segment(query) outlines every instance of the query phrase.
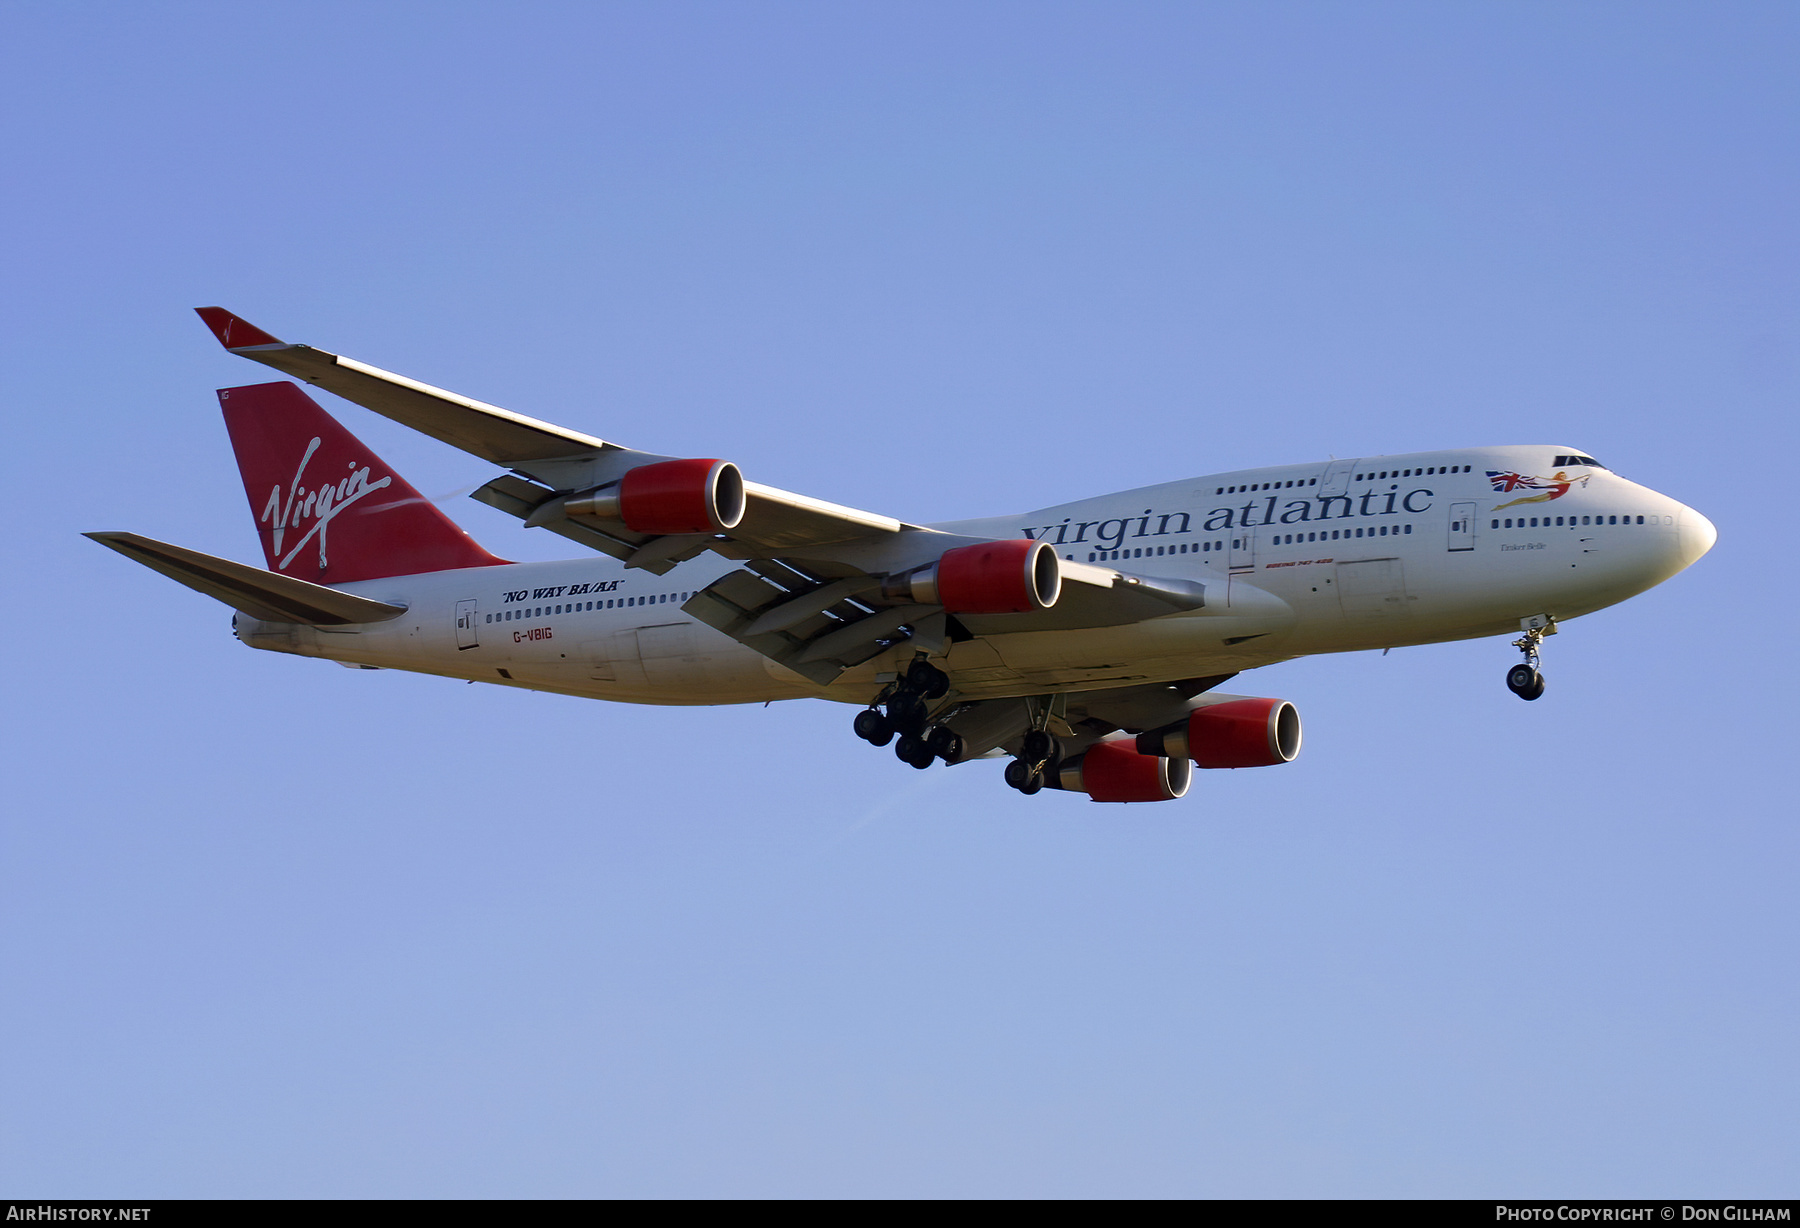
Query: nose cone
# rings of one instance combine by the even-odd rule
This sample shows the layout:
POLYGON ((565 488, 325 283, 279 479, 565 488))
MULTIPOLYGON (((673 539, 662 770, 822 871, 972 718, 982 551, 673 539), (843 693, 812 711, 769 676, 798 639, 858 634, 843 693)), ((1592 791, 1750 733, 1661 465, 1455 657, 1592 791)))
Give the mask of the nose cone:
POLYGON ((1717 530, 1708 518, 1691 508, 1684 507, 1678 519, 1678 544, 1683 568, 1691 565, 1711 549, 1717 538, 1717 530))

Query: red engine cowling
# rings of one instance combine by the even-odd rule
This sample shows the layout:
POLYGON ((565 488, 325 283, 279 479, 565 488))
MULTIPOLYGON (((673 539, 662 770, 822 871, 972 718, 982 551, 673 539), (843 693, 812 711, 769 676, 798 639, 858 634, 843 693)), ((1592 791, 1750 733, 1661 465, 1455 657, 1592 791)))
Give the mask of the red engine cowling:
POLYGON ((620 520, 634 532, 656 535, 723 532, 741 522, 747 504, 742 474, 734 464, 716 459, 683 459, 639 466, 627 472, 619 482, 571 497, 564 506, 569 515, 587 515, 609 520, 620 520))
POLYGON ((1047 542, 1009 539, 955 548, 944 553, 935 563, 904 576, 889 595, 924 604, 941 604, 950 613, 983 614, 1023 613, 1052 607, 1060 595, 1061 575, 1057 555, 1047 542))
POLYGON ((1136 745, 1142 753, 1160 753, 1191 760, 1201 768, 1238 768, 1277 765, 1295 760, 1301 747, 1301 723, 1296 708, 1286 700, 1259 698, 1236 698, 1196 708, 1183 721, 1140 736, 1136 745))
POLYGON ((1093 744, 1086 752, 1059 765, 1055 783, 1062 789, 1087 793, 1093 801, 1126 803, 1174 800, 1185 795, 1191 781, 1192 767, 1186 759, 1141 753, 1128 738, 1093 744))

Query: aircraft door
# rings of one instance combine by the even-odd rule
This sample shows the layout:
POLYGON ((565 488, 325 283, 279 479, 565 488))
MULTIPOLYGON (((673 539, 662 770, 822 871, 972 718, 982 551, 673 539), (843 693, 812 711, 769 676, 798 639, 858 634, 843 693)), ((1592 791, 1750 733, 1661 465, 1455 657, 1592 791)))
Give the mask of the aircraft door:
POLYGON ((1357 464, 1357 459, 1337 460, 1331 462, 1320 480, 1319 496, 1343 496, 1347 491, 1351 476, 1357 464))
POLYGON ((1250 570, 1255 567, 1255 527, 1238 527, 1231 530, 1230 546, 1228 560, 1229 569, 1233 571, 1250 570))
POLYGON ((1458 502, 1450 505, 1448 527, 1448 550, 1453 552, 1472 550, 1474 545, 1474 524, 1476 512, 1476 504, 1472 502, 1458 502))
POLYGON ((477 602, 473 600, 458 601, 455 608, 456 637, 459 651, 478 647, 477 615, 477 602))

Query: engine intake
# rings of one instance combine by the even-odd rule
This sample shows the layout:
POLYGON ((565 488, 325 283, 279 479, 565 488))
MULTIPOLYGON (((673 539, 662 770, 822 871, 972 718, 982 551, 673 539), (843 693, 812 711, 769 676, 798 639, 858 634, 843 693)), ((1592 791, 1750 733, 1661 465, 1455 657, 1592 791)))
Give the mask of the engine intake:
POLYGON ((949 613, 986 614, 1024 613, 1053 607, 1060 594, 1061 574, 1057 553, 1045 542, 1026 540, 1002 540, 954 548, 944 553, 936 562, 890 581, 882 591, 891 599, 943 606, 949 613))
POLYGON ((1064 790, 1086 792, 1093 801, 1125 803, 1173 800, 1185 795, 1191 782, 1192 766, 1186 759, 1141 752, 1127 738, 1093 744, 1084 754, 1060 762, 1052 784, 1064 790))
POLYGON ((1194 709, 1183 721, 1138 736, 1135 747, 1143 754, 1162 754, 1191 760, 1203 769, 1269 766, 1293 761, 1300 752, 1302 733, 1298 710, 1286 700, 1259 698, 1235 698, 1194 709))
POLYGON ((633 532, 658 535, 723 532, 739 525, 747 508, 744 481, 737 465, 717 459, 685 459, 648 464, 629 470, 620 481, 575 494, 565 501, 565 513, 623 522, 633 532))

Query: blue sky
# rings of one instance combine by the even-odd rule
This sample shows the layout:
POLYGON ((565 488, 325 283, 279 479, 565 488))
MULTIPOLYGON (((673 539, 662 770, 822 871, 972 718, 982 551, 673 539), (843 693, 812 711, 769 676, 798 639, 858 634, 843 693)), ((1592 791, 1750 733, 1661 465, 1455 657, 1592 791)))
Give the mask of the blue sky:
MULTIPOLYGON (((0 14, 0 115, 7 153, 0 342, 10 662, 0 868, 0 1187, 17 1196, 1791 1195, 1800 1145, 1796 978, 1793 580, 1787 492, 1800 378, 1800 11, 1788 4, 98 5, 20 3, 0 14), (263 376, 219 351, 188 309, 215 302, 298 339, 641 448, 735 459, 752 478, 918 521, 993 513, 1239 466, 1515 441, 1570 445, 1707 513, 1721 540, 1692 571, 1549 642, 1546 698, 1524 705, 1503 690, 1504 640, 1295 661, 1232 685, 1294 700, 1308 724, 1301 760, 1283 769, 1202 774, 1184 802, 1125 808, 1005 790, 992 763, 919 774, 853 738, 842 707, 635 709, 253 653, 232 640, 224 610, 76 536, 116 527, 251 561, 257 545, 211 390, 263 376)), ((343 420, 500 554, 557 558, 564 545, 460 496, 491 469, 337 401, 343 420)))

